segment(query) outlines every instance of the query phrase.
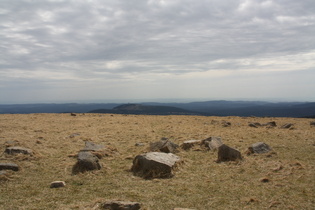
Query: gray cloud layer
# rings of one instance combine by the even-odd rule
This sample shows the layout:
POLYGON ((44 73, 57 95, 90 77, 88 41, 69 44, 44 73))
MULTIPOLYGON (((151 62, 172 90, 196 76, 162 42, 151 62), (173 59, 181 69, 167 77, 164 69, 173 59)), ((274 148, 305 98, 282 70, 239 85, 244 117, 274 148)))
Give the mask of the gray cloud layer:
MULTIPOLYGON (((129 86, 117 86, 117 83, 128 82, 130 86, 150 87, 147 83, 165 85, 164 81, 176 82, 183 87, 190 77, 198 85, 198 78, 208 77, 213 78, 221 77, 232 78, 236 76, 235 71, 244 76, 251 72, 286 71, 296 71, 305 72, 314 71, 315 49, 315 2, 311 0, 267 0, 263 1, 253 0, 163 0, 137 0, 129 1, 117 0, 95 1, 77 0, 35 1, 1 0, 0 5, 0 56, 1 94, 7 95, 5 89, 15 94, 19 93, 17 87, 31 87, 29 91, 45 87, 54 93, 53 87, 78 87, 80 83, 91 89, 87 93, 111 89, 118 92, 104 97, 126 96, 118 90, 129 86), (93 84, 104 84, 103 89, 93 87, 93 84), (168 77, 180 77, 175 81, 168 77)), ((162 92, 151 86, 152 90, 159 97, 163 96, 162 92)), ((137 93, 133 97, 142 97, 143 92, 137 93)), ((212 97, 204 93, 199 96, 212 97)), ((170 94, 165 97, 176 97, 170 94)), ((168 88, 176 88, 174 84, 168 88)), ((225 82, 232 82, 231 78, 225 82)), ((193 97, 192 93, 186 97, 193 97)), ((75 93, 69 90, 68 94, 75 93)), ((67 98, 65 94, 62 98, 67 98)))

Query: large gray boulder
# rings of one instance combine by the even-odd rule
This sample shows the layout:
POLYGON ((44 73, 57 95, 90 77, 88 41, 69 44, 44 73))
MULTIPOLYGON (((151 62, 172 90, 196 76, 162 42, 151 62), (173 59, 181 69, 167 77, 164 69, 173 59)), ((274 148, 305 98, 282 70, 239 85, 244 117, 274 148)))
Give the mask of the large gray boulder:
POLYGON ((146 179, 157 178, 169 178, 173 176, 174 175, 173 171, 180 161, 179 157, 171 153, 155 152, 150 152, 148 153, 142 154, 135 157, 133 161, 133 165, 131 169, 134 174, 134 175, 142 177, 146 179))
POLYGON ((207 148, 211 150, 216 150, 222 145, 223 145, 221 137, 210 137, 206 139, 205 139, 202 141, 203 143, 206 147, 207 148))
POLYGON ((271 151, 271 150, 270 146, 263 142, 257 142, 259 143, 255 143, 251 145, 248 149, 248 150, 247 154, 251 154, 255 153, 259 154, 266 153, 270 151, 271 151))
POLYGON ((19 154, 21 154, 32 155, 33 153, 34 152, 30 149, 25 148, 16 146, 12 146, 14 147, 8 147, 5 149, 5 153, 12 155, 19 154))
POLYGON ((224 144, 218 148, 218 157, 217 162, 232 161, 242 160, 242 158, 241 153, 237 150, 230 147, 224 144))
POLYGON ((77 161, 75 165, 73 166, 72 170, 72 174, 76 174, 86 172, 86 171, 97 170, 101 169, 101 166, 100 166, 98 157, 88 151, 82 151, 78 153, 77 161))
POLYGON ((0 170, 6 170, 19 171, 19 166, 17 164, 11 163, 0 163, 0 170))
POLYGON ((117 210, 139 210, 141 206, 140 203, 136 202, 124 201, 108 201, 101 204, 99 205, 100 209, 117 210))

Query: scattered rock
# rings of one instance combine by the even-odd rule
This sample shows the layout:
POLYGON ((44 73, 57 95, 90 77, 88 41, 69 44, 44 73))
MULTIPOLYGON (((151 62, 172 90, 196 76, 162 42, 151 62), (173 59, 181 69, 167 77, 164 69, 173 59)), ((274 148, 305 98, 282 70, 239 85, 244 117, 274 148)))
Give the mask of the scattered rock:
POLYGON ((313 121, 311 122, 310 123, 311 126, 315 126, 315 121, 313 121))
POLYGON ((72 134, 68 137, 73 138, 77 136, 80 136, 80 133, 74 133, 72 134))
POLYGON ((178 145, 172 142, 167 139, 161 139, 160 141, 154 142, 150 144, 150 151, 153 152, 158 152, 156 151, 167 153, 174 153, 178 152, 177 148, 179 147, 178 145))
POLYGON ((231 125, 231 123, 229 122, 223 121, 222 124, 223 127, 230 127, 231 125))
POLYGON ((183 208, 175 208, 172 210, 194 210, 196 209, 183 208))
POLYGON ((66 185, 64 181, 55 181, 50 184, 50 188, 56 188, 65 187, 65 185, 66 185))
POLYGON ((257 122, 253 123, 249 123, 248 125, 251 127, 257 128, 261 126, 261 124, 257 122))
POLYGON ((134 145, 137 146, 144 146, 146 144, 139 142, 138 142, 134 145))
POLYGON ((218 157, 217 162, 231 161, 242 160, 242 158, 241 153, 237 150, 230 147, 224 144, 218 148, 218 157))
POLYGON ((222 137, 210 137, 208 138, 203 140, 202 142, 206 147, 207 148, 211 150, 216 150, 222 145, 223 145, 221 138, 222 137))
POLYGON ((278 126, 277 125, 275 121, 273 121, 263 124, 263 126, 267 126, 269 128, 278 126))
POLYGON ((155 178, 169 178, 173 176, 173 169, 175 169, 178 164, 180 160, 181 159, 177 156, 171 153, 155 152, 150 152, 148 153, 139 155, 135 157, 133 161, 133 165, 131 169, 135 176, 136 175, 142 177, 146 179, 155 178))
POLYGON ((21 147, 17 147, 18 146, 14 147, 8 147, 5 149, 5 153, 12 155, 19 154, 23 154, 32 155, 33 153, 34 152, 30 149, 25 148, 21 147))
POLYGON ((69 114, 72 116, 78 116, 74 113, 69 114))
POLYGON ((107 202, 100 204, 100 209, 117 210, 139 210, 141 208, 141 204, 137 202, 123 201, 107 201, 107 202))
POLYGON ((85 148, 80 151, 101 151, 105 149, 105 146, 96 144, 92 142, 86 141, 85 142, 85 148))
POLYGON ((72 170, 72 174, 76 174, 86 172, 86 171, 97 170, 101 169, 101 167, 99 163, 99 158, 90 152, 88 151, 82 151, 78 153, 77 162, 73 167, 72 170))
POLYGON ((6 147, 11 147, 16 146, 20 143, 18 141, 12 140, 8 140, 10 141, 6 141, 5 144, 6 147))
POLYGON ((251 154, 256 153, 260 154, 270 152, 271 150, 270 146, 265 143, 261 142, 257 142, 259 143, 255 143, 251 145, 248 149, 247 155, 248 153, 248 155, 251 154))
POLYGON ((260 179, 260 182, 266 183, 270 181, 269 178, 264 177, 260 179))
POLYGON ((181 145, 181 148, 185 150, 191 149, 193 147, 197 145, 199 145, 199 147, 202 143, 202 141, 200 140, 186 140, 188 141, 184 141, 181 145))
POLYGON ((17 164, 11 163, 0 163, 0 170, 6 170, 19 171, 19 166, 17 164))
POLYGON ((292 127, 294 125, 290 123, 288 123, 281 126, 282 129, 288 129, 292 127))

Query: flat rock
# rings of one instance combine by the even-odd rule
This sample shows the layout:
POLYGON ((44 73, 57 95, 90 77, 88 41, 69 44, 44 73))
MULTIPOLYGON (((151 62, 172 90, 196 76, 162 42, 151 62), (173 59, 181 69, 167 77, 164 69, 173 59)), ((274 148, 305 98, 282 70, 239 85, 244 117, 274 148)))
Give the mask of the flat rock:
POLYGON ((8 170, 17 171, 19 170, 19 166, 17 164, 11 163, 0 163, 0 170, 8 170))
POLYGON ((169 178, 173 176, 173 170, 177 165, 179 163, 180 159, 179 157, 171 153, 155 152, 150 152, 148 153, 139 155, 135 157, 133 161, 133 165, 131 169, 135 176, 136 175, 142 177, 146 179, 155 178, 169 178))
POLYGON ((263 126, 266 126, 270 128, 272 127, 276 127, 277 125, 275 121, 273 121, 263 124, 263 126))
POLYGON ((66 183, 63 181, 55 181, 50 184, 50 188, 56 188, 65 187, 66 183))
POLYGON ((96 144, 94 143, 89 141, 85 141, 85 148, 80 151, 101 151, 105 149, 105 146, 96 144))
POLYGON ((86 171, 97 170, 101 169, 101 166, 100 166, 98 157, 88 151, 82 151, 78 153, 77 162, 73 167, 72 169, 72 173, 75 174, 86 172, 86 171))
POLYGON ((123 201, 107 201, 101 204, 100 205, 100 209, 117 210, 139 210, 141 208, 141 204, 137 202, 123 201))
POLYGON ((268 151, 272 151, 271 150, 270 146, 265 143, 261 142, 257 142, 259 143, 255 143, 251 145, 248 149, 248 152, 249 154, 254 153, 260 154, 270 152, 268 151))
POLYGON ((255 123, 249 123, 248 126, 256 128, 260 127, 261 125, 261 124, 257 122, 255 123))
POLYGON ((221 138, 222 137, 210 137, 206 139, 205 139, 202 141, 205 146, 209 149, 212 150, 216 150, 222 145, 223 145, 221 138))
POLYGON ((32 155, 33 153, 34 152, 30 149, 25 148, 16 146, 12 146, 14 147, 8 147, 5 149, 5 153, 12 155, 19 154, 23 154, 32 155))
POLYGON ((201 145, 202 144, 202 140, 186 140, 188 141, 184 141, 181 145, 181 148, 185 150, 191 149, 193 147, 197 145, 201 145))
POLYGON ((224 144, 218 148, 218 157, 217 162, 232 161, 242 160, 242 157, 240 152, 239 151, 224 144))
POLYGON ((288 123, 283 125, 280 127, 283 129, 288 129, 292 127, 294 125, 292 123, 288 123))
POLYGON ((310 123, 311 126, 315 126, 315 121, 313 121, 311 122, 310 123))

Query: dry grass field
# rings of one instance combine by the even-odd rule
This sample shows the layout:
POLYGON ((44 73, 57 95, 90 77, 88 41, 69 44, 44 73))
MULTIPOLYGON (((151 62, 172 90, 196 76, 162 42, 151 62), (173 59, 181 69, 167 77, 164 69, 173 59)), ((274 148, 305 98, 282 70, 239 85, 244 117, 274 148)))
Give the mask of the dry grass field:
POLYGON ((22 168, 16 172, 10 171, 0 177, 0 209, 96 209, 98 203, 108 200, 123 200, 140 202, 143 209, 157 209, 170 210, 176 207, 189 208, 201 210, 208 209, 315 209, 315 127, 310 126, 311 119, 279 118, 178 116, 150 116, 95 114, 78 114, 74 116, 67 114, 38 114, 12 115, 2 114, 0 118, 0 163, 16 163, 22 168), (177 154, 183 161, 171 179, 157 179, 145 180, 130 173, 133 158, 137 155, 148 151, 149 143, 165 137, 178 144, 191 139, 204 139, 211 136, 220 136, 224 143, 241 151, 244 158, 242 162, 230 162, 216 163, 217 152, 194 149, 187 151, 181 150, 177 154), (86 140, 106 146, 109 154, 100 160, 102 166, 101 170, 72 175, 71 170, 76 161, 73 155, 83 148, 86 140), (34 155, 8 155, 1 152, 5 150, 8 141, 17 141, 19 146, 34 150, 34 155), (273 148, 273 153, 246 156, 245 152, 250 145, 257 142, 265 142, 273 148), (248 122, 266 123, 274 120, 278 126, 274 128, 261 127, 257 128, 249 127, 248 122), (66 188, 50 188, 50 183, 57 180, 66 181, 66 188), (280 126, 286 123, 294 123, 293 129, 281 129, 280 126), (232 122, 230 127, 221 126, 223 121, 232 122), (138 142, 145 143, 145 146, 134 146, 138 142))

